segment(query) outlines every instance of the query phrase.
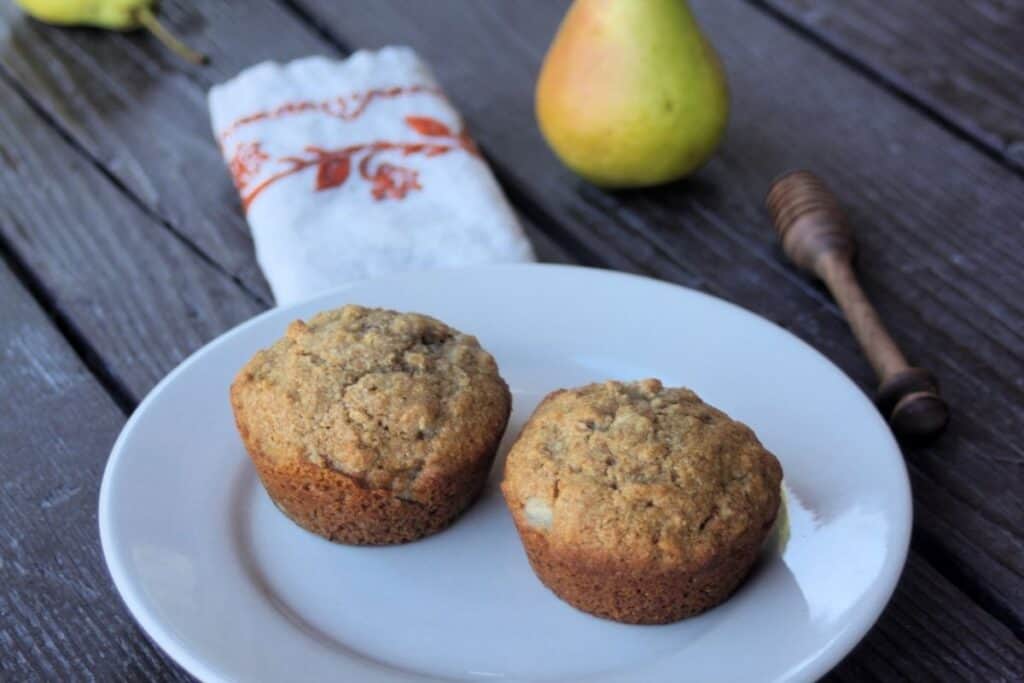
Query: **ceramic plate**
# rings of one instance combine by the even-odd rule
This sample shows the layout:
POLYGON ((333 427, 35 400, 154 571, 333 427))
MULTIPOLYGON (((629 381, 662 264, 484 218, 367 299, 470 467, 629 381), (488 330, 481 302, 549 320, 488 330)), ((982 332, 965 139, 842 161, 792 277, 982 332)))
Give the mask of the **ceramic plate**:
POLYGON ((560 266, 518 265, 421 274, 356 284, 289 308, 271 310, 231 331, 194 354, 155 388, 130 419, 112 450, 100 493, 99 522, 105 561, 126 604, 150 636, 188 671, 205 681, 420 681, 425 680, 812 681, 837 663, 872 626, 894 589, 906 556, 911 524, 909 485, 900 451, 876 409, 841 371, 790 333, 729 303, 677 286, 619 273, 560 266), (626 626, 588 616, 558 600, 532 575, 497 486, 504 453, 541 397, 555 388, 602 380, 648 378, 694 388, 703 398, 750 425, 783 463, 790 532, 773 535, 751 577, 729 601, 701 616, 666 626, 626 626), (227 396, 232 376, 256 350, 272 343, 292 320, 350 302, 427 313, 473 335, 495 356, 515 398, 504 445, 483 498, 448 530, 420 542, 390 547, 348 547, 330 543, 300 529, 278 512, 262 489, 235 430, 227 396))

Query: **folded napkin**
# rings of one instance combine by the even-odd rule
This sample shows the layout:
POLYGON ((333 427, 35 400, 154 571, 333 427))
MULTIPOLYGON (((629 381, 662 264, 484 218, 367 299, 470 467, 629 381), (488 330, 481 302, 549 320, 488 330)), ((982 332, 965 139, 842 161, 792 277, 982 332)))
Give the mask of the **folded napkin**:
POLYGON ((213 128, 241 198, 254 239, 257 259, 280 305, 340 284, 401 271, 423 270, 471 264, 533 260, 533 251, 500 189, 457 114, 422 61, 409 48, 389 47, 376 52, 361 51, 342 61, 313 56, 286 64, 261 63, 209 91, 209 105, 213 128))

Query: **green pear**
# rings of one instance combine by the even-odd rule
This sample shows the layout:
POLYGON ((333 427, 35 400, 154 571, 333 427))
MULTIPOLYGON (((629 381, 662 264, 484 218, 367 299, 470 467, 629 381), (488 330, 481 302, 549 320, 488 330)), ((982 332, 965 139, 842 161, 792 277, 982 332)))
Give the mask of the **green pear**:
POLYGON ((156 18, 154 7, 157 0, 14 0, 25 12, 40 21, 57 25, 78 26, 91 26, 112 30, 127 31, 144 27, 167 47, 184 59, 198 65, 206 63, 207 57, 187 46, 156 18))
POLYGON ((574 0, 543 62, 536 90, 536 113, 541 131, 555 152, 569 168, 597 185, 614 188, 656 185, 686 176, 702 165, 713 154, 725 131, 729 103, 725 77, 717 54, 703 35, 685 0, 574 0))

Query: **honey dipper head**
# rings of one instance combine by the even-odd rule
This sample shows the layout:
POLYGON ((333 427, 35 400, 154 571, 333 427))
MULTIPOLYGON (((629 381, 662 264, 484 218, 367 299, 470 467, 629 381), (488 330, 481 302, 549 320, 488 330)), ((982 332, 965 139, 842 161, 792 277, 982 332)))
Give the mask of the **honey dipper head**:
POLYGON ((818 177, 807 171, 794 171, 783 176, 774 182, 766 198, 766 203, 785 254, 800 268, 814 272, 816 263, 824 254, 837 254, 846 259, 852 259, 855 249, 853 236, 835 197, 818 177))

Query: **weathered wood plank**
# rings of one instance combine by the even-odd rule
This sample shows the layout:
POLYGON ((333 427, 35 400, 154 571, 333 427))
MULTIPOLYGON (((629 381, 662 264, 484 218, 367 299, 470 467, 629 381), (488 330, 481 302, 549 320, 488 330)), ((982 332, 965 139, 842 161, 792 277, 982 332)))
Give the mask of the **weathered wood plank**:
MULTIPOLYGON (((715 190, 716 182, 707 181, 702 185, 690 186, 689 191, 699 196, 710 194, 715 201, 709 202, 709 206, 703 206, 696 202, 685 202, 681 207, 697 214, 697 218, 689 218, 682 224, 690 232, 702 227, 710 232, 706 242, 696 242, 695 254, 683 259, 680 252, 689 246, 688 242, 704 236, 687 236, 682 241, 676 232, 678 219, 674 214, 680 205, 670 196, 652 192, 649 206, 644 206, 642 200, 646 192, 624 198, 605 195, 573 182, 566 175, 559 178, 573 192, 578 192, 586 200, 567 203, 562 213, 552 212, 550 198, 541 201, 534 198, 536 183, 528 182, 530 174, 537 170, 536 164, 515 173, 505 169, 502 176, 538 211, 537 215, 543 220, 545 216, 558 215, 568 218, 560 229, 587 245, 592 254, 620 267, 658 274, 677 281, 687 282, 743 300, 748 306, 773 315, 769 309, 781 305, 777 300, 769 299, 759 306, 751 305, 761 289, 780 282, 796 290, 800 295, 818 303, 820 307, 807 313, 806 300, 799 300, 790 308, 781 308, 778 318, 825 349, 835 358, 858 374, 862 381, 866 380, 866 373, 854 351, 842 341, 842 327, 819 292, 811 288, 798 288, 799 280, 782 270, 784 277, 775 275, 767 277, 758 271, 749 272, 745 270, 750 257, 742 255, 750 242, 768 251, 756 252, 770 258, 770 250, 745 232, 729 233, 731 220, 735 220, 736 213, 721 212, 719 203, 727 203, 723 189, 715 190), (588 220, 599 220, 598 239, 592 239, 581 224, 588 220), (719 272, 727 273, 732 270, 745 272, 722 284, 723 277, 719 272), (654 217, 650 222, 658 230, 649 230, 646 211, 650 211, 654 217), (639 233, 645 241, 639 243, 635 236, 640 229, 648 231, 639 233), (725 237, 719 236, 718 231, 725 232, 725 237)), ((860 664, 867 670, 875 671, 884 666, 885 658, 895 657, 900 647, 943 625, 926 621, 928 614, 943 614, 941 606, 923 602, 918 611, 915 601, 911 601, 917 612, 916 623, 888 626, 890 619, 888 614, 878 630, 890 632, 897 643, 880 649, 886 655, 872 658, 870 662, 860 664)), ((967 633, 960 645, 985 655, 985 645, 991 638, 986 629, 993 626, 990 621, 987 627, 957 628, 967 633)), ((968 434, 952 454, 958 458, 990 456, 984 442, 980 445, 976 444, 973 434, 968 434)), ((486 85, 480 92, 488 96, 476 98, 492 107, 499 107, 503 104, 492 86, 486 85)), ((488 150, 495 154, 509 170, 513 167, 505 162, 506 150, 494 146, 490 140, 485 140, 488 150)), ((468 67, 479 55, 463 56, 462 72, 454 72, 464 78, 473 73, 468 67)), ((123 43, 131 50, 148 49, 140 47, 135 38, 116 36, 114 42, 123 43)), ((978 533, 972 532, 972 541, 985 545, 989 542, 985 535, 989 527, 986 522, 978 533)), ((530 118, 518 115, 507 120, 523 129, 530 124, 530 118)), ((157 669, 142 668, 135 669, 135 677, 156 677, 157 669)), ((494 77, 502 71, 487 72, 486 64, 474 68, 481 70, 492 82, 502 82, 494 77)), ((955 591, 930 589, 925 592, 925 597, 934 593, 939 596, 955 595, 955 591)), ((226 28, 210 23, 207 28, 213 33, 230 32, 230 27, 226 28)), ((241 51, 247 43, 242 35, 232 49, 241 51)), ((757 210, 739 200, 740 205, 756 216, 757 210)), ((285 25, 275 26, 275 31, 286 32, 293 29, 285 25)), ((950 523, 960 523, 959 513, 954 510, 950 523)), ((144 59, 131 52, 136 60, 148 65, 148 56, 144 59)), ((501 5, 493 5, 496 12, 511 11, 501 5)), ((456 96, 458 104, 466 108, 465 97, 456 96)), ((132 119, 125 112, 120 121, 128 124, 132 119)), ((971 614, 970 609, 951 608, 960 613, 971 614)), ((941 656, 952 657, 958 650, 952 649, 941 656)), ((540 147, 535 147, 523 152, 537 154, 540 147)), ((233 201, 229 184, 224 184, 229 193, 225 197, 233 201)), ((950 495, 940 485, 938 495, 950 495)), ((992 660, 999 661, 1006 655, 993 655, 992 660)), ((311 42, 310 51, 324 49, 318 44, 315 48, 311 42)), ((516 57, 506 55, 507 62, 514 62, 516 57)), ((535 15, 544 20, 548 16, 541 12, 535 15)), ((898 596, 907 590, 907 586, 901 586, 898 596)), ((945 532, 944 528, 936 527, 938 535, 945 532)), ((472 13, 461 4, 462 13, 472 13)), ((906 304, 901 300, 897 300, 897 308, 906 304)), ((678 192, 680 188, 669 188, 668 192, 678 192)), ((1017 544, 1016 537, 1010 535, 1010 541, 1017 544)), ((481 127, 471 120, 478 133, 481 127)), ((407 6, 405 11, 414 11, 415 7, 407 6)), ((514 83, 502 83, 503 87, 510 85, 520 86, 514 83)), ((519 17, 519 21, 529 20, 531 17, 519 17)), ((75 31, 75 35, 93 35, 75 31)), ((954 324, 960 324, 954 312, 954 324)), ((758 173, 750 172, 748 176, 757 177, 758 173)), ((1002 643, 1002 638, 996 638, 995 643, 1002 643)), ((124 56, 119 53, 115 57, 120 60, 124 56)), ((501 29, 490 37, 502 34, 501 29)), ((502 44, 495 46, 491 48, 505 48, 502 44)), ((502 116, 501 111, 494 111, 495 115, 502 116)), ((401 38, 385 37, 390 41, 401 38)), ((863 656, 858 655, 856 661, 860 662, 863 656)), ((2 97, 6 107, 8 98, 2 97)), ((1009 658, 1011 663, 1020 659, 1009 658)), ((549 175, 541 179, 552 180, 549 175)), ((433 60, 437 63, 433 55, 427 55, 433 60)), ((1014 313, 1011 307, 1007 315, 1014 313)), ((561 196, 555 192, 555 199, 561 196)), ((958 604, 951 600, 950 605, 958 604)), ((1011 549, 1018 547, 1010 544, 1011 549)))
POLYGON ((1024 646, 1010 631, 983 612, 918 556, 912 553, 897 591, 881 620, 856 649, 826 679, 831 681, 858 683, 869 680, 950 680, 963 681, 968 680, 1010 683, 1024 678, 1024 646), (923 613, 928 614, 928 623, 920 620, 923 613), (968 642, 962 634, 970 634, 968 642))
POLYGON ((156 679, 185 681, 190 679, 148 642, 124 608, 107 576, 97 537, 96 506, 100 478, 110 446, 125 417, 68 346, 6 266, 0 261, 0 436, 0 549, 0 678, 7 681, 82 680, 96 681, 156 679))
POLYGON ((237 283, 204 260, 146 214, 46 124, 7 83, 0 79, 0 160, 0 244, 10 249, 38 281, 46 296, 106 370, 135 401, 190 352, 219 333, 261 311, 264 305, 244 294, 237 283))
MULTIPOLYGON (((208 87, 257 62, 268 59, 284 60, 331 48, 289 12, 274 1, 189 3, 179 0, 160 3, 163 17, 181 36, 212 57, 208 67, 188 67, 143 33, 121 34, 90 30, 53 28, 28 19, 11 3, 0 4, 0 66, 91 159, 136 196, 141 206, 268 303, 271 295, 252 255, 252 243, 237 198, 210 129, 205 99, 208 87)), ((566 261, 568 256, 535 230, 530 230, 543 260, 566 261)))
MULTIPOLYGON (((210 130, 202 87, 197 84, 185 64, 142 33, 121 34, 94 30, 54 28, 26 18, 11 2, 0 5, 0 65, 88 155, 126 186, 151 211, 165 219, 174 230, 198 246, 228 272, 270 302, 270 293, 251 255, 251 239, 210 130)), ((205 12, 224 21, 219 26, 249 46, 230 60, 207 39, 205 18, 184 3, 165 2, 161 11, 168 24, 197 47, 213 54, 210 68, 194 71, 217 81, 238 70, 240 59, 247 63, 262 55, 292 58, 304 52, 301 42, 287 40, 289 34, 276 35, 274 16, 266 23, 247 21, 246 3, 202 3, 205 12)), ((277 22, 282 18, 281 9, 268 5, 268 12, 278 11, 277 22)))
POLYGON ((993 0, 973 0, 969 2, 874 2, 867 0, 753 0, 759 4, 770 6, 840 53, 983 144, 1019 169, 1024 169, 1024 51, 1020 48, 1024 27, 1024 3, 993 0))
POLYGON ((86 29, 58 29, 27 19, 11 2, 0 5, 0 64, 71 138, 139 198, 146 208, 166 218, 173 229, 211 255, 219 264, 269 301, 270 295, 253 260, 247 255, 252 250, 246 227, 233 199, 230 186, 207 181, 224 175, 224 168, 210 136, 201 95, 171 55, 161 54, 139 34, 123 35, 86 29), (205 130, 206 140, 195 134, 205 130))
MULTIPOLYGON (((0 413, 1 471, 5 472, 0 508, 0 539, 5 547, 0 572, 0 639, 6 655, 0 659, 0 676, 12 680, 192 680, 145 640, 121 605, 105 573, 96 538, 95 500, 106 452, 124 418, 8 271, 0 264, 0 305, 6 324, 0 328, 0 413)), ((977 608, 924 562, 913 555, 894 600, 876 629, 832 676, 837 681, 892 680, 899 678, 1017 680, 1022 675, 1023 647, 1007 630, 977 608)))
MULTIPOLYGON (((0 241, 7 243, 29 267, 70 324, 94 349, 99 360, 135 402, 164 374, 203 342, 263 309, 265 304, 248 295, 204 253, 181 241, 113 184, 34 112, 21 94, 0 79, 0 161, 0 241), (56 179, 60 182, 43 182, 39 179, 56 179)), ((195 183, 192 173, 177 173, 173 181, 169 177, 156 181, 180 184, 178 191, 186 198, 194 186, 224 185, 222 198, 204 202, 203 210, 216 206, 242 220, 234 191, 219 157, 211 182, 195 183)), ((540 258, 568 263, 573 260, 561 247, 532 230, 540 258)), ((205 103, 197 103, 204 119, 189 135, 217 153, 205 119, 205 103)), ((244 260, 256 268, 250 244, 234 245, 239 262, 244 260)), ((117 136, 117 125, 97 119, 108 135, 117 136)), ((178 133, 184 136, 185 124, 179 121, 178 133)), ((140 171, 142 161, 129 165, 140 171)), ((242 40, 237 51, 246 51, 242 40)), ((148 160, 155 164, 158 153, 148 160)))
POLYGON ((918 535, 942 557, 955 559, 970 591, 1020 630, 1024 622, 1024 511, 1011 493, 1024 483, 1024 452, 1017 437, 1024 415, 1024 361, 1019 352, 1024 334, 1024 276, 1019 266, 1024 245, 1024 182, 868 80, 855 73, 756 8, 737 2, 698 1, 694 4, 730 75, 735 107, 725 145, 714 161, 689 181, 643 192, 604 193, 574 178, 551 157, 532 120, 532 84, 542 56, 567 3, 477 3, 441 0, 428 4, 397 0, 372 4, 303 0, 299 3, 344 45, 353 48, 399 42, 416 47, 431 63, 510 185, 531 199, 540 214, 611 260, 626 258, 643 271, 714 292, 777 321, 820 348, 867 389, 874 380, 833 305, 820 290, 779 260, 762 206, 763 195, 777 173, 805 165, 828 179, 847 206, 860 235, 862 279, 913 360, 938 372, 955 414, 949 431, 935 446, 907 450, 917 488, 918 535))

